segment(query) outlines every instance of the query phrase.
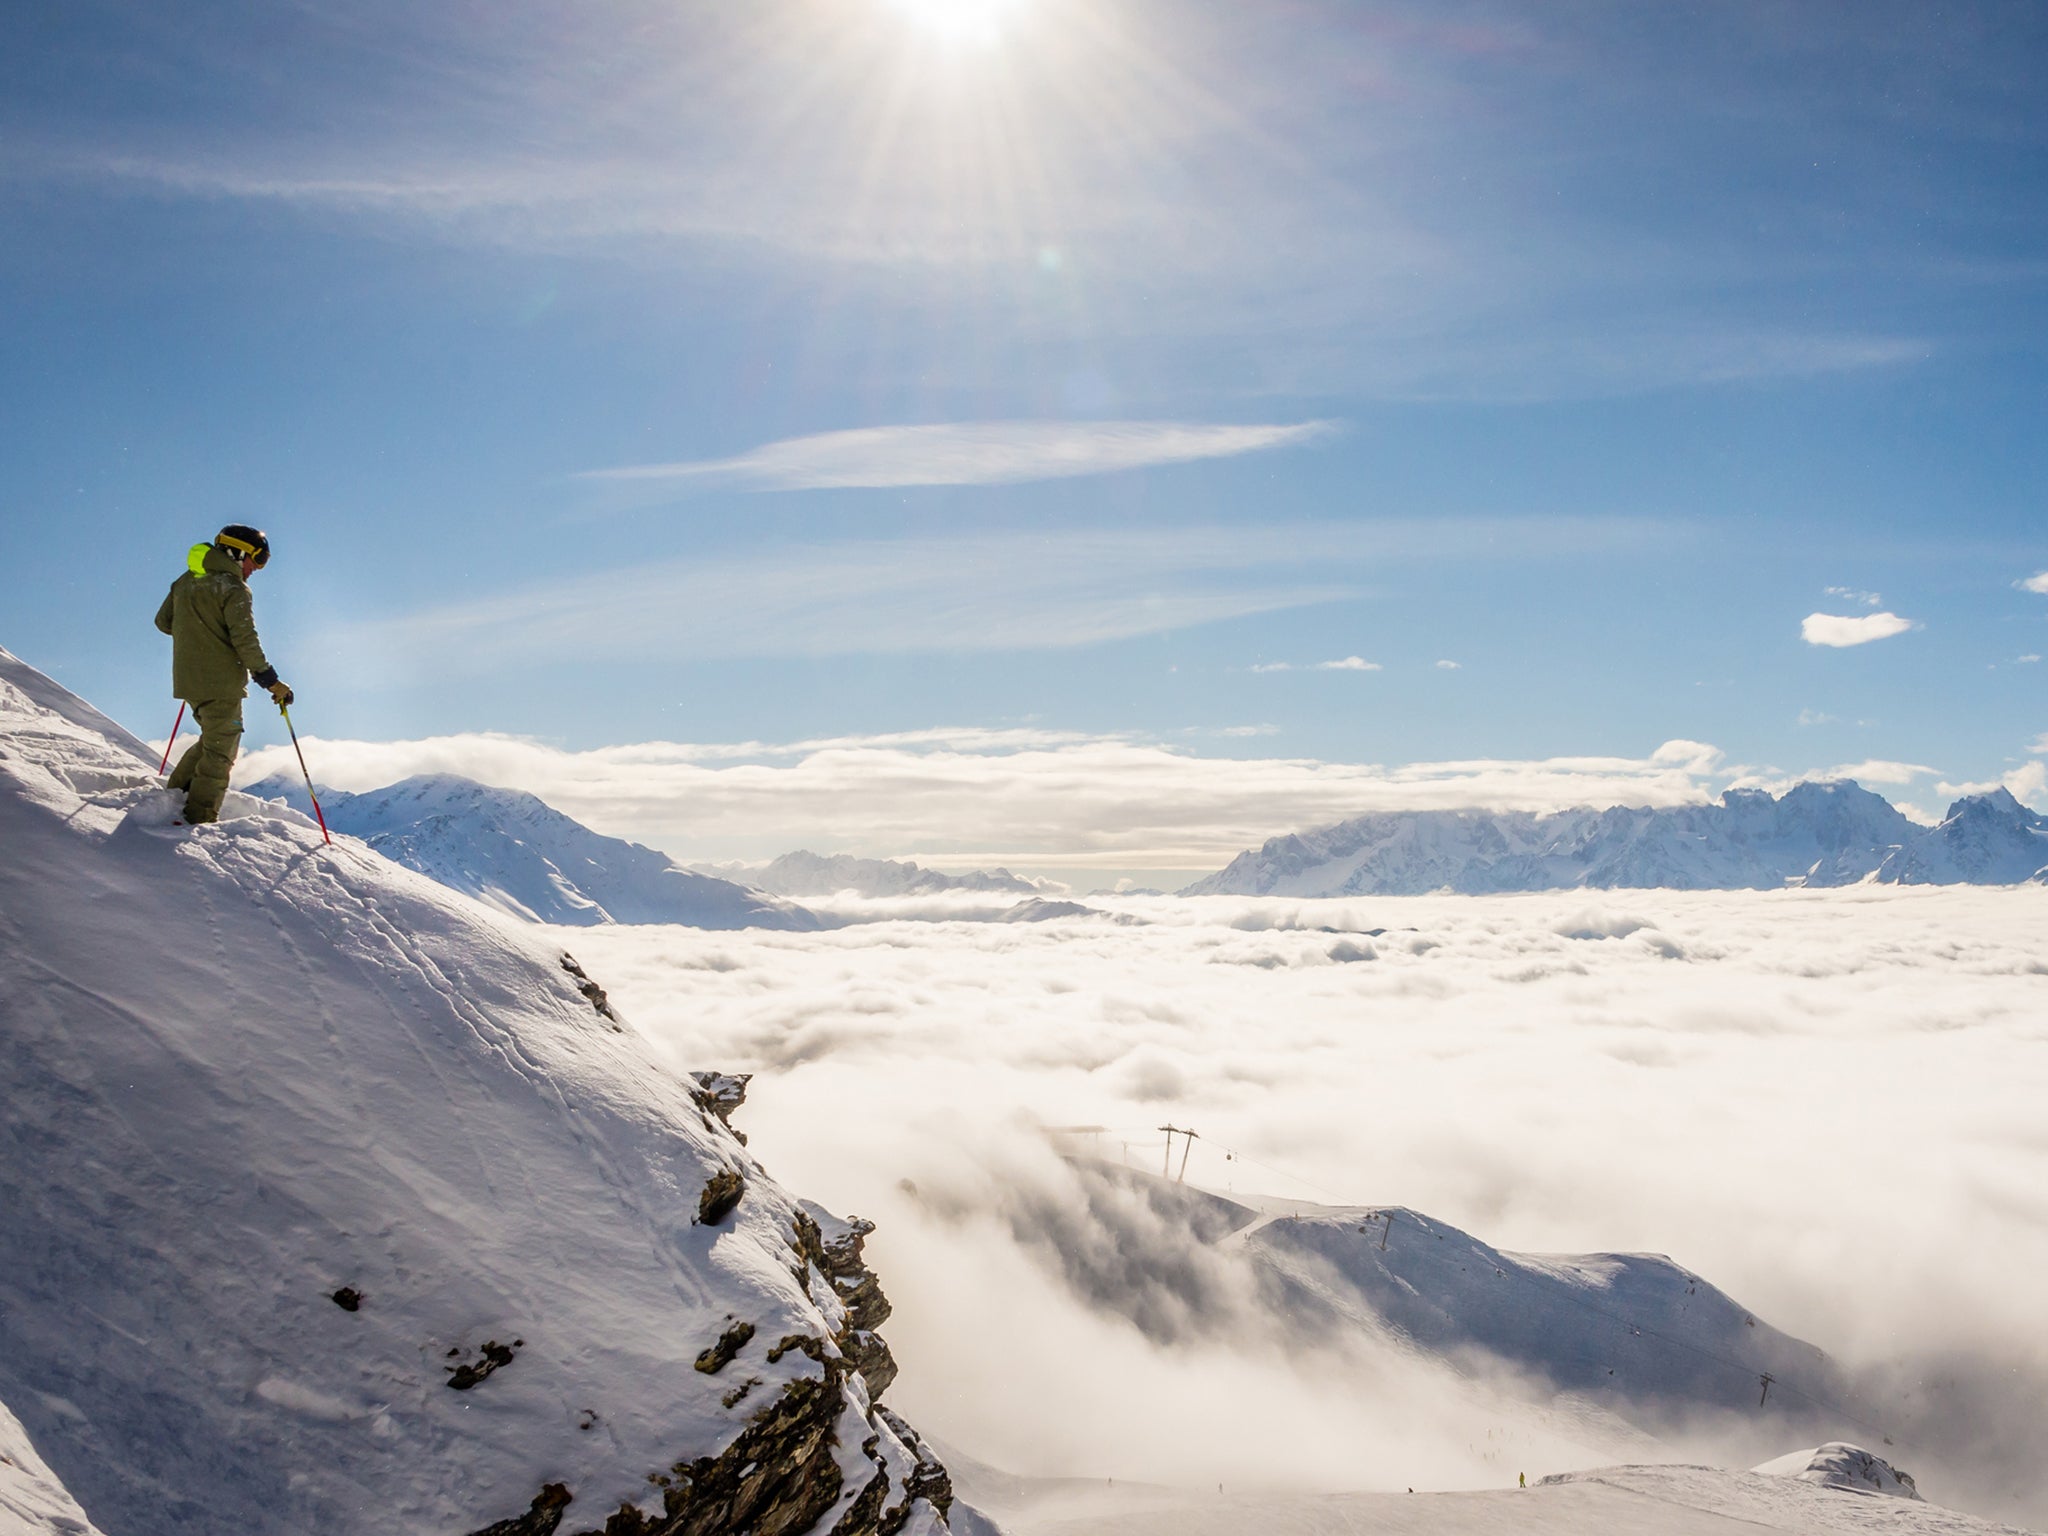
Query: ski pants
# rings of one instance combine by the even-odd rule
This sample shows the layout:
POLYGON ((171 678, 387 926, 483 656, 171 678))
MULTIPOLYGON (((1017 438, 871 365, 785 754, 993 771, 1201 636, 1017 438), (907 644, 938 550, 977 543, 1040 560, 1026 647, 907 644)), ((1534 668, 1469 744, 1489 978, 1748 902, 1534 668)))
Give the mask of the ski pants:
POLYGON ((242 697, 191 702, 192 715, 200 730, 200 739, 180 757, 167 782, 170 789, 187 791, 185 821, 194 825, 216 821, 226 793, 243 731, 242 697))

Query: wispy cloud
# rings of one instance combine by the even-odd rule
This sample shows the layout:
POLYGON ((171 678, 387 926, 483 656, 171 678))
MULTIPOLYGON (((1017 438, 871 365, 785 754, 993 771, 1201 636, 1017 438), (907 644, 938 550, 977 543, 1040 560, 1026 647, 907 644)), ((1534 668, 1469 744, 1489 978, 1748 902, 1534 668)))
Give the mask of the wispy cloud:
POLYGON ((1891 760, 1868 759, 1856 763, 1839 765, 1807 775, 1809 779, 1853 781, 1863 785, 1905 786, 1920 778, 1937 775, 1940 770, 1931 766, 1891 760))
POLYGON ((2015 583, 2019 589, 2037 594, 2048 595, 2048 571, 2044 571, 2031 577, 2025 578, 2015 583))
MULTIPOLYGON (((1560 77, 1528 70, 1507 91, 1474 79, 1470 52, 1417 26, 1313 27, 1276 41, 1248 13, 1193 30, 1164 28, 1162 15, 1043 0, 1019 11, 1020 35, 979 88, 917 56, 889 7, 792 0, 767 7, 682 6, 624 28, 590 14, 464 29, 432 7, 397 8, 380 28, 306 27, 280 58, 269 40, 155 29, 152 77, 84 131, 52 121, 33 145, 13 136, 0 169, 199 199, 255 199, 409 234, 700 272, 798 265, 827 306, 812 339, 829 350, 843 329, 866 371, 890 366, 854 314, 936 317, 1002 377, 1015 376, 1011 337, 1057 335, 1094 351, 1138 340, 1160 379, 1219 369, 1255 388, 1316 383, 1409 398, 1558 398, 1899 366, 1932 349, 1921 336, 1808 329, 1770 290, 1826 272, 1852 277, 1904 252, 1877 224, 1845 254, 1773 194, 1751 189, 1732 216, 1708 206, 1720 231, 1770 228, 1728 244, 1692 239, 1695 205, 1630 232, 1592 215, 1573 193, 1575 168, 1605 148, 1577 135, 1635 98, 1614 82, 1642 78, 1639 35, 1519 16, 1537 56, 1566 65, 1592 116, 1546 110, 1560 77), (1515 205, 1472 197, 1459 172, 1477 164, 1511 177, 1527 194, 1515 205), (1730 302, 1730 258, 1771 277, 1753 303, 1730 302), (1244 339, 1261 342, 1248 377, 1244 339), (1072 259, 1042 260, 1055 239, 1072 259)), ((1661 114, 1637 170, 1661 184, 1712 142, 1734 163, 1752 143, 1799 142, 1842 116, 1802 89, 1731 120, 1690 59, 1662 75, 1661 114)), ((1730 20, 1715 48, 1729 60, 1778 57, 1730 20)), ((922 379, 943 346, 915 349, 897 377, 922 379)), ((1743 76, 1752 110, 1767 66, 1743 76)), ((132 80, 104 70, 109 101, 132 80)))
POLYGON ((1332 423, 1317 421, 1290 424, 1218 425, 1168 421, 996 421, 890 426, 839 431, 780 440, 729 458, 617 467, 586 472, 578 478, 606 481, 651 481, 729 484, 757 490, 1007 484, 1082 476, 1223 457, 1298 445, 1331 431, 1332 423))
POLYGON ((1859 616, 1843 616, 1815 613, 1806 617, 1802 623, 1802 637, 1809 645, 1838 648, 1858 646, 1898 635, 1918 627, 1915 622, 1887 611, 1859 616))
POLYGON ((769 545, 740 553, 600 571, 399 616, 337 624, 322 640, 400 659, 427 649, 451 672, 522 662, 562 664, 666 654, 714 657, 1053 649, 1099 643, 1360 596, 1369 580, 1406 562, 1444 558, 1537 560, 1644 542, 1661 526, 1643 520, 1561 519, 1390 519, 1350 522, 1005 530, 934 537, 769 545))
MULTIPOLYGON (((2048 763, 2034 761, 2022 764, 1993 779, 1969 782, 1940 781, 1935 786, 1936 792, 1951 798, 1990 793, 2002 788, 2022 802, 2039 805, 2048 795, 2048 763)), ((2038 753, 2044 750, 2043 744, 2038 742, 2030 751, 2038 753)))
POLYGON ((1454 660, 1441 659, 1433 663, 1438 670, 1460 670, 1462 664, 1454 660))
POLYGON ((1830 586, 1825 589, 1826 595, 1873 608, 1881 606, 1882 599, 1880 594, 1850 587, 1830 586))

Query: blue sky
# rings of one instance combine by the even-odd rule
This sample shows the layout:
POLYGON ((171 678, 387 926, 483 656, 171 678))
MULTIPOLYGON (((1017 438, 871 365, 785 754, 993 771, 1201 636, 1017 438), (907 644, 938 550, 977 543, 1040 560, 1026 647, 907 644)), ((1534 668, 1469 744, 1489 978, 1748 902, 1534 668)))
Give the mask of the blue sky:
POLYGON ((15 574, 0 641, 146 733, 168 729, 167 656, 147 621, 189 542, 234 519, 269 528, 279 557, 258 580, 258 617, 307 730, 340 743, 521 735, 575 754, 642 742, 784 744, 966 728, 1149 742, 1204 759, 1362 764, 1638 759, 1676 738, 1719 748, 1718 782, 1893 763, 1866 783, 1929 810, 1953 787, 2001 780, 2048 807, 2048 597, 2022 585, 2048 569, 2048 437, 2041 430, 2048 289, 2048 18, 2029 5, 1392 5, 1281 0, 770 0, 754 5, 87 4, 0 18, 0 547, 15 574), (1847 647, 1801 638, 1811 614, 1912 626, 1847 647))

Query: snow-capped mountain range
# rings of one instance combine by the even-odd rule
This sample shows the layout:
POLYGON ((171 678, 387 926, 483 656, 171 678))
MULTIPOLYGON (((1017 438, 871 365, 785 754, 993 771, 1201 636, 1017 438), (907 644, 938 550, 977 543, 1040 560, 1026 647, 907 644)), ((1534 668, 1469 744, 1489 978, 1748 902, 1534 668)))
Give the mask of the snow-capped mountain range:
POLYGON ((907 1423, 876 1403, 896 1369, 874 1329, 889 1309, 860 1253, 869 1224, 839 1219, 777 1185, 728 1123, 744 1080, 674 1072, 540 935, 490 921, 468 901, 275 803, 232 794, 218 825, 180 827, 151 750, 56 685, 0 650, 0 1352, 0 1531, 128 1536, 385 1536, 406 1531, 447 1536, 696 1536, 715 1531, 940 1536, 952 1501, 946 1471, 907 1423))
POLYGON ((763 864, 732 863, 695 865, 695 869, 783 897, 826 897, 848 892, 871 898, 921 896, 953 892, 1037 895, 1054 888, 1000 868, 950 875, 923 867, 914 862, 863 858, 845 854, 823 855, 800 849, 763 864))
MULTIPOLYGON (((424 775, 360 794, 321 787, 319 803, 330 829, 362 838, 384 856, 518 918, 580 927, 604 922, 681 924, 712 929, 751 927, 812 930, 822 926, 817 916, 786 900, 684 868, 657 850, 594 832, 530 794, 451 775, 424 775)), ((281 800, 309 816, 313 811, 303 783, 280 775, 249 785, 245 792, 261 799, 281 800)))
POLYGON ((1551 813, 1450 810, 1374 813, 1313 830, 1276 837, 1182 891, 1184 895, 1268 895, 1301 897, 1520 892, 1577 888, 1771 889, 1790 885, 1839 886, 1866 881, 1911 884, 2015 884, 2048 879, 2048 817, 2031 811, 2004 789, 1958 799, 1934 828, 1912 822, 1882 797, 1849 782, 1808 782, 1775 797, 1762 790, 1731 790, 1718 803, 1665 808, 1577 809, 1551 813))

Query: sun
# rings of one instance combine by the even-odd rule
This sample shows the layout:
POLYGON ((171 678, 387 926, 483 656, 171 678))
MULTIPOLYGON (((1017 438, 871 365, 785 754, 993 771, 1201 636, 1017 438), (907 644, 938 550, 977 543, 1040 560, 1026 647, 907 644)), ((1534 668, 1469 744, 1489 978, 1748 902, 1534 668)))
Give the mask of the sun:
POLYGON ((889 6, 934 40, 956 46, 988 47, 1002 41, 1004 23, 1022 9, 1025 0, 888 0, 889 6))

